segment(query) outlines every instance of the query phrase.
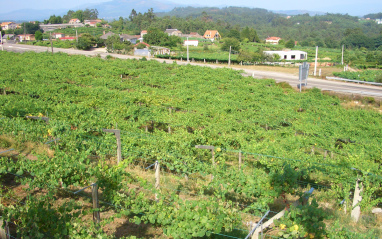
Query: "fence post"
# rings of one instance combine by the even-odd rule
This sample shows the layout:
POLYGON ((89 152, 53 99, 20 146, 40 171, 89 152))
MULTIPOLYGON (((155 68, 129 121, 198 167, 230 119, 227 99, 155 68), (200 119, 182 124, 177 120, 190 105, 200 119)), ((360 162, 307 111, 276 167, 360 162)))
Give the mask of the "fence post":
POLYGON ((3 222, 3 220, 0 220, 0 239, 10 239, 10 232, 9 228, 8 223, 6 220, 5 223, 4 229, 2 228, 3 222))
POLYGON ((4 86, 3 91, 3 95, 6 95, 6 88, 4 86))
POLYGON ((117 163, 119 164, 122 159, 121 149, 121 145, 120 130, 107 129, 103 129, 102 128, 103 132, 114 133, 116 138, 117 148, 117 163))
MULTIPOLYGON (((155 189, 158 190, 160 189, 160 165, 158 161, 156 161, 155 164, 155 189)), ((158 194, 156 191, 155 196, 155 200, 158 201, 158 194)))
POLYGON ((92 186, 92 191, 93 209, 93 221, 97 224, 101 223, 100 222, 100 213, 99 208, 98 191, 98 187, 97 183, 93 183, 92 186))
POLYGON ((242 158, 242 154, 240 150, 239 152, 239 171, 241 168, 242 158))
POLYGON ((361 181, 360 183, 360 179, 357 179, 355 189, 353 202, 352 207, 353 208, 351 214, 351 216, 354 222, 358 222, 360 216, 361 210, 360 205, 359 205, 362 200, 362 196, 359 194, 361 194, 363 190, 363 186, 361 181))

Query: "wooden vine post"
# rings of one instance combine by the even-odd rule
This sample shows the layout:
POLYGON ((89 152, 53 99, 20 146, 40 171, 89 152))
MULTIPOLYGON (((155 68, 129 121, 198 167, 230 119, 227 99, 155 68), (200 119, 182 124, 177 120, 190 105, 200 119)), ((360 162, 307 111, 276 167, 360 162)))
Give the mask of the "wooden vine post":
POLYGON ((359 205, 362 200, 362 196, 359 194, 361 194, 363 190, 363 186, 361 181, 360 183, 360 179, 357 179, 354 193, 354 197, 352 207, 351 216, 354 222, 358 222, 360 216, 361 210, 360 205, 359 205))
MULTIPOLYGON (((286 208, 285 209, 281 211, 271 218, 266 222, 260 225, 262 226, 260 227, 255 228, 257 229, 250 231, 254 233, 250 233, 247 237, 248 239, 250 235, 251 237, 251 239, 257 239, 262 238, 260 232, 261 234, 262 230, 267 228, 271 226, 275 220, 282 218, 285 214, 287 210, 290 210, 286 208)), ((314 188, 312 188, 307 192, 305 192, 303 197, 297 200, 293 203, 296 207, 298 205, 301 203, 306 205, 308 202, 309 197, 313 194, 314 188)), ((253 225, 256 226, 257 226, 257 224, 253 225)))
POLYGON ((97 224, 101 223, 100 222, 100 213, 99 208, 98 191, 98 187, 97 183, 93 183, 92 186, 92 191, 93 209, 93 221, 97 224))
MULTIPOLYGON (((156 161, 155 164, 155 189, 158 191, 160 188, 160 165, 158 161, 156 161)), ((158 194, 156 191, 155 196, 155 200, 158 201, 158 194)))
POLYGON ((207 149, 211 150, 212 160, 213 166, 215 166, 215 160, 214 151, 215 147, 214 146, 202 145, 195 145, 195 148, 203 149, 207 149))
MULTIPOLYGON (((215 147, 214 146, 202 145, 195 145, 195 148, 203 149, 207 149, 211 150, 212 160, 213 167, 215 167, 215 158, 214 151, 215 147)), ((211 173, 211 181, 213 180, 213 176, 211 173)))
POLYGON ((241 169, 242 159, 242 153, 243 152, 239 151, 239 171, 241 169))
POLYGON ((10 232, 9 228, 8 223, 9 222, 5 221, 4 230, 3 227, 3 222, 4 221, 0 220, 0 239, 10 239, 10 232))
POLYGON ((120 164, 118 163, 122 160, 121 145, 120 130, 110 129, 102 129, 104 133, 105 132, 110 133, 114 133, 116 137, 117 147, 117 163, 120 164))

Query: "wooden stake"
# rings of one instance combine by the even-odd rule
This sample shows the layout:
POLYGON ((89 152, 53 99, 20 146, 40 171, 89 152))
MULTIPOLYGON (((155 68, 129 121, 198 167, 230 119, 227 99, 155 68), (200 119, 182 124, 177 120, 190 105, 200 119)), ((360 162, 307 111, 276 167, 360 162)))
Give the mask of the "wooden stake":
POLYGON ((9 228, 8 223, 9 222, 5 221, 5 225, 3 230, 3 220, 0 220, 0 238, 3 239, 10 239, 10 232, 9 228))
POLYGON ((324 155, 325 160, 327 157, 327 150, 325 150, 324 155))
MULTIPOLYGON (((158 190, 160 189, 160 165, 158 161, 156 161, 155 164, 155 189, 158 190)), ((155 200, 158 201, 158 195, 159 194, 155 193, 155 200)))
POLYGON ((98 191, 98 187, 96 183, 93 183, 92 186, 92 192, 93 208, 95 211, 93 213, 93 221, 97 224, 101 223, 100 222, 100 213, 99 208, 98 191))
POLYGON ((212 159, 212 163, 214 167, 215 165, 215 158, 214 149, 211 149, 212 159))
POLYGON ((171 134, 171 128, 172 127, 168 126, 168 133, 171 134))
POLYGON ((240 150, 239 155, 239 169, 241 169, 242 158, 242 154, 240 150))
POLYGON ((148 132, 148 126, 146 124, 145 128, 145 132, 148 132))
POLYGON ((6 88, 4 88, 3 91, 3 95, 6 95, 6 88))
POLYGON ((358 222, 360 215, 361 211, 360 209, 360 205, 359 205, 362 200, 362 196, 360 194, 362 193, 363 189, 362 181, 361 183, 359 178, 356 182, 356 186, 355 189, 353 202, 352 207, 353 209, 351 213, 351 216, 354 222, 358 222))
POLYGON ((119 164, 122 159, 121 146, 120 130, 108 129, 102 129, 104 133, 105 132, 110 133, 114 133, 116 137, 117 149, 117 163, 119 164))

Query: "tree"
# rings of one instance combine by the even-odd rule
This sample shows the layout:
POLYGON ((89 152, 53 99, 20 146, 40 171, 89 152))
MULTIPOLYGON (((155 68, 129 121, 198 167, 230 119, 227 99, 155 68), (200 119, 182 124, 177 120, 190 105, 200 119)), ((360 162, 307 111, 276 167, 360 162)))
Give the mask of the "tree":
POLYGON ((227 37, 230 38, 237 38, 235 39, 240 40, 241 35, 239 31, 235 29, 232 29, 228 32, 227 37))
POLYGON ((36 31, 39 30, 41 31, 40 27, 39 22, 31 23, 27 22, 29 23, 23 23, 21 24, 22 28, 21 29, 17 29, 13 32, 16 34, 23 34, 25 29, 25 33, 28 34, 35 34, 36 31))
POLYGON ((291 39, 292 40, 290 40, 285 43, 285 47, 290 48, 294 48, 295 44, 295 41, 291 39))
POLYGON ((89 50, 95 43, 95 38, 91 35, 89 33, 85 33, 80 37, 78 39, 78 43, 76 45, 77 49, 84 50, 89 50))
POLYGON ((38 29, 35 33, 35 38, 37 41, 41 41, 43 38, 42 32, 39 30, 38 29))
POLYGON ((144 42, 145 42, 151 45, 161 45, 161 42, 165 41, 165 40, 168 36, 168 34, 164 33, 164 32, 157 28, 151 28, 147 30, 147 34, 145 34, 143 38, 144 38, 144 42))
POLYGON ((132 46, 130 42, 128 41, 122 42, 119 36, 120 35, 112 35, 114 36, 109 36, 105 42, 106 47, 108 52, 115 52, 122 53, 123 51, 127 52, 131 50, 132 48, 132 46))
POLYGON ((49 19, 48 20, 44 20, 44 23, 47 24, 47 23, 54 24, 62 24, 63 22, 63 18, 62 20, 61 16, 59 16, 51 15, 49 19))
POLYGON ((237 39, 233 38, 224 38, 223 41, 224 42, 221 47, 221 50, 225 51, 229 51, 231 45, 231 50, 238 51, 240 50, 240 43, 237 39))
POLYGON ((83 16, 84 20, 94 20, 98 18, 98 14, 99 14, 97 9, 88 9, 88 8, 83 11, 83 16))
POLYGON ((132 10, 129 16, 130 21, 133 21, 136 16, 137 16, 137 12, 134 10, 136 9, 132 9, 132 10))
POLYGON ((77 11, 73 13, 72 18, 76 18, 80 20, 80 22, 84 22, 85 18, 84 20, 84 12, 81 10, 77 10, 77 11))
POLYGON ((258 36, 256 31, 252 28, 249 28, 248 26, 244 28, 240 34, 242 40, 246 38, 251 42, 260 42, 260 40, 258 36))
POLYGON ((73 10, 69 10, 66 15, 63 16, 63 23, 68 23, 70 20, 71 18, 72 20, 74 12, 73 10))

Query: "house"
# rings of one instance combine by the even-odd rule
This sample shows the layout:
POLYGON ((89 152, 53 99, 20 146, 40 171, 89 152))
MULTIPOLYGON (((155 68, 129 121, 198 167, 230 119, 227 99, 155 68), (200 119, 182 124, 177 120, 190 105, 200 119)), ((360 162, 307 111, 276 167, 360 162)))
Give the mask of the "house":
POLYGON ((184 42, 184 46, 188 46, 186 45, 191 46, 198 46, 198 42, 200 41, 196 40, 185 40, 184 42))
POLYGON ((111 32, 105 33, 105 30, 104 33, 100 38, 104 40, 108 40, 106 39, 110 36, 112 36, 117 35, 115 33, 111 32))
POLYGON ((87 25, 91 26, 92 27, 97 27, 97 24, 102 22, 102 20, 97 19, 95 20, 84 20, 84 24, 87 25))
POLYGON ((382 24, 382 19, 375 19, 376 23, 378 24, 382 24))
POLYGON ((147 47, 146 48, 152 47, 150 45, 144 42, 141 42, 134 45, 134 47, 137 47, 139 44, 143 44, 147 47))
POLYGON ((16 29, 18 26, 19 25, 13 22, 2 22, 1 25, 2 30, 5 30, 16 29))
POLYGON ((221 38, 221 36, 217 30, 206 30, 205 35, 204 33, 203 38, 208 39, 212 41, 217 40, 221 38))
POLYGON ((274 55, 276 54, 280 56, 280 60, 306 60, 307 58, 307 52, 295 50, 292 50, 288 51, 264 51, 264 54, 270 55, 274 55))
POLYGON ((78 19, 76 18, 75 18, 74 19, 70 19, 69 24, 78 24, 82 22, 78 19))
POLYGON ((27 41, 34 41, 35 39, 35 35, 33 34, 21 34, 23 35, 19 35, 17 36, 20 42, 27 41))
POLYGON ((52 33, 52 37, 53 39, 57 39, 65 37, 65 34, 61 33, 52 33))
POLYGON ((267 38, 266 39, 266 43, 272 44, 276 45, 280 43, 278 42, 282 39, 279 37, 269 37, 267 38))
POLYGON ((140 35, 135 35, 121 34, 120 36, 123 42, 124 41, 128 41, 132 43, 132 44, 136 44, 138 40, 140 37, 140 35))
POLYGON ((134 45, 134 54, 135 56, 139 56, 150 57, 151 55, 150 45, 144 42, 141 42, 134 45), (141 44, 144 44, 146 47, 143 49, 137 49, 137 46, 141 44))
POLYGON ((189 34, 182 34, 182 37, 197 38, 201 38, 202 40, 203 36, 202 36, 196 32, 192 32, 189 34))
POLYGON ((182 32, 176 29, 166 29, 165 32, 166 33, 170 36, 177 36, 181 37, 182 36, 182 32))
POLYGON ((3 42, 11 41, 15 40, 15 35, 13 34, 4 34, 2 37, 3 42))
POLYGON ((76 37, 62 37, 58 39, 61 40, 65 40, 63 41, 67 40, 72 41, 76 40, 76 37))

